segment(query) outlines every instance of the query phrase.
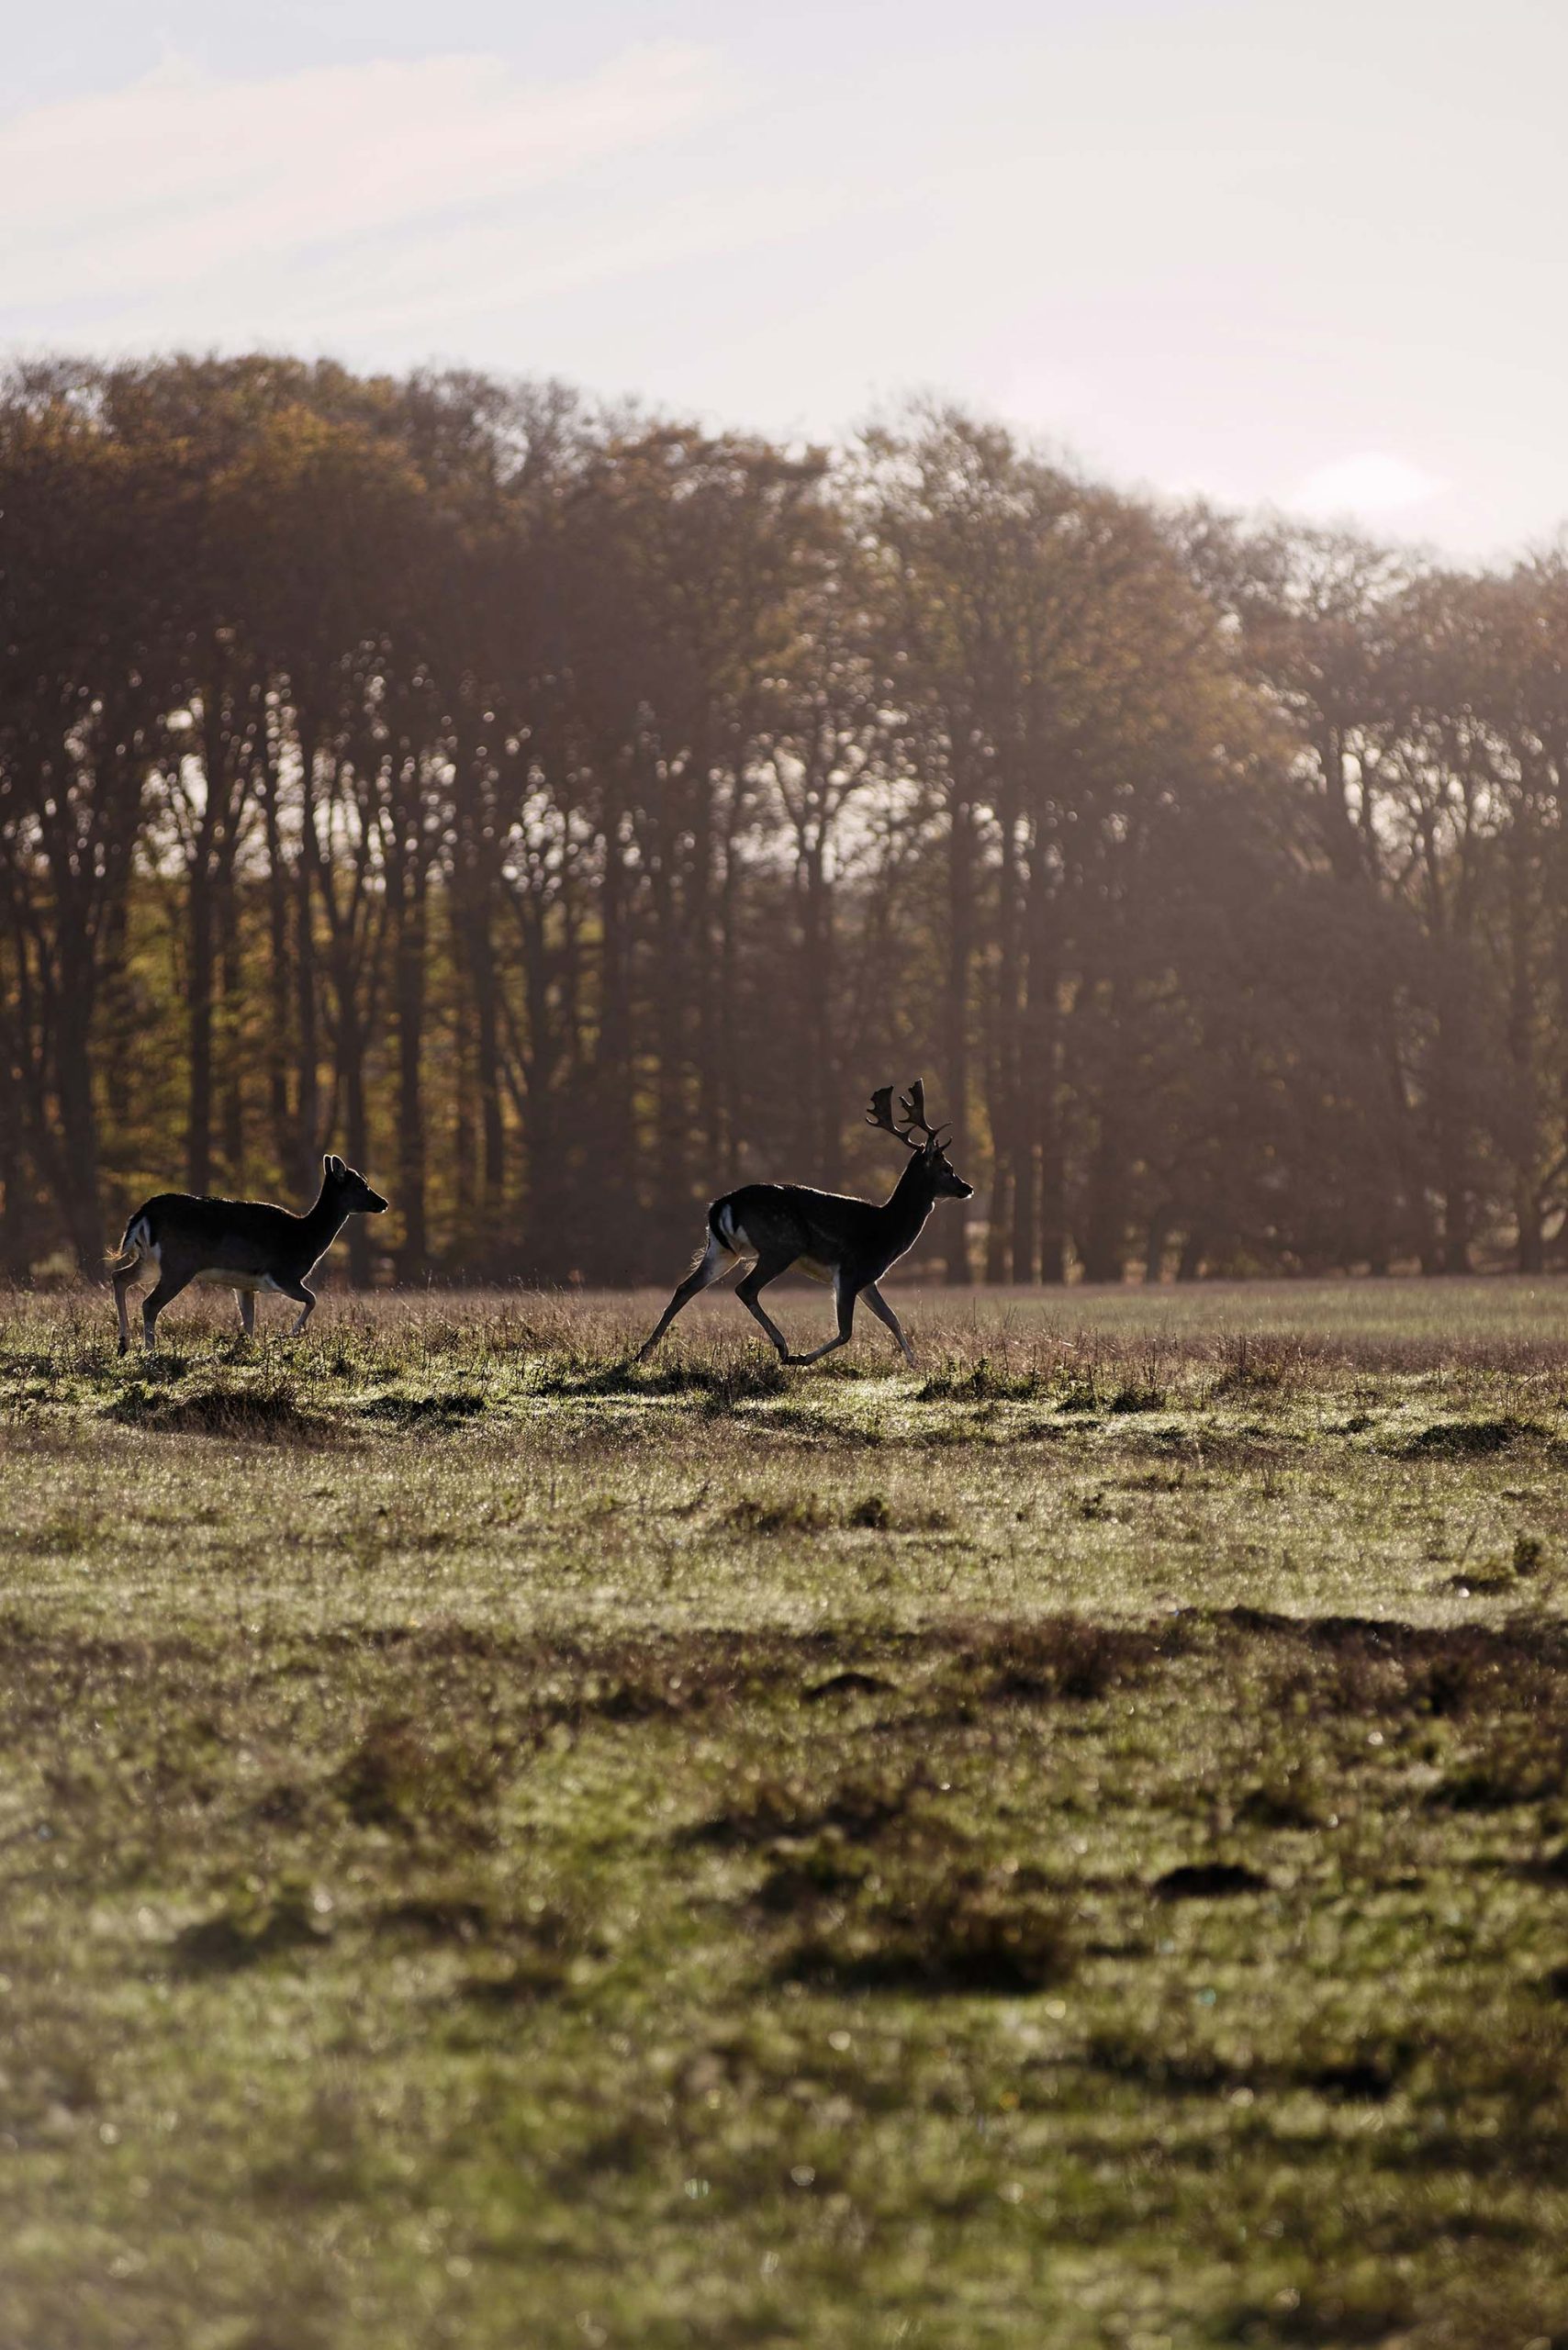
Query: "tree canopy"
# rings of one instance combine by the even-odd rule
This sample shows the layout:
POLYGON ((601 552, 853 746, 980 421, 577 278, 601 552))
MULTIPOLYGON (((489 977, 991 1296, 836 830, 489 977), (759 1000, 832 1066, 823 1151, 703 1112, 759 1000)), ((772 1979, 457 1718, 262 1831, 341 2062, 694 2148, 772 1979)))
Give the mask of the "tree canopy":
MULTIPOLYGON (((1548 1264, 1568 1245, 1568 555, 1557 548, 1500 573, 1460 573, 1342 534, 1130 498, 957 409, 915 404, 843 450, 802 450, 591 406, 565 387, 454 373, 363 379, 327 363, 179 358, 18 366, 0 386, 0 1256, 11 1275, 100 1260, 107 1225, 151 1188, 302 1192, 324 1147, 339 1148, 393 1193, 392 1257, 401 1276, 665 1279, 707 1196, 747 1175, 875 1188, 896 1174, 857 1119, 871 1085, 924 1072, 979 1196, 931 1236, 947 1281, 1548 1264)), ((357 1231, 353 1276, 375 1270, 357 1231)))

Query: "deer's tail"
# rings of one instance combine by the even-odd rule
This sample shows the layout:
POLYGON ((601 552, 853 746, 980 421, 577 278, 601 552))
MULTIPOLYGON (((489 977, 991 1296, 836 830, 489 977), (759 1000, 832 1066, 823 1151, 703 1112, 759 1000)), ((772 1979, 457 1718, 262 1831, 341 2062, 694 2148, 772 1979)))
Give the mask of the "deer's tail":
POLYGON ((140 1260, 146 1237, 144 1212, 139 1209, 129 1218, 117 1253, 107 1259, 107 1271, 117 1275, 131 1271, 140 1260))

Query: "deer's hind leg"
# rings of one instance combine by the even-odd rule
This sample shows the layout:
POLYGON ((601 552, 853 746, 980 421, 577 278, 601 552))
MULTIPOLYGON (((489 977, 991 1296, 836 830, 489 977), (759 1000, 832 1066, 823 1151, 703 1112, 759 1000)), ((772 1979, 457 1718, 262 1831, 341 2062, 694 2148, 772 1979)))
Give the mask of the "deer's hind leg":
POLYGON ((145 1350, 150 1356, 156 1351, 155 1326, 158 1316, 166 1305, 187 1287, 195 1276, 193 1271, 173 1271, 165 1266, 161 1271, 159 1281, 142 1303, 142 1318, 145 1350))
POLYGON ((795 1251, 759 1257, 750 1272, 736 1285, 735 1295, 764 1328, 778 1351, 781 1360, 788 1362, 797 1359, 790 1357, 785 1337, 760 1304, 757 1295, 761 1289, 780 1276, 795 1260, 795 1251))
POLYGON ((784 1360, 796 1367, 811 1364, 846 1343, 852 1336, 855 1306, 857 1292, 852 1281, 841 1272, 834 1279, 834 1296, 837 1311, 838 1326, 835 1335, 818 1348, 801 1355, 786 1355, 784 1360))
POLYGON ((118 1326, 118 1352, 123 1355, 129 1351, 131 1337, 128 1304, 128 1294, 140 1270, 139 1261, 113 1274, 113 1285, 118 1326))
POLYGON ((716 1234, 710 1232, 706 1248, 694 1268, 678 1286, 653 1332, 640 1349, 635 1360, 641 1362, 652 1352, 673 1320, 689 1300, 717 1280, 735 1261, 734 1253, 721 1241, 716 1234))
POLYGON ((248 1288, 236 1292, 241 1319, 242 1335, 247 1338, 253 1338, 255 1323, 255 1292, 248 1288))

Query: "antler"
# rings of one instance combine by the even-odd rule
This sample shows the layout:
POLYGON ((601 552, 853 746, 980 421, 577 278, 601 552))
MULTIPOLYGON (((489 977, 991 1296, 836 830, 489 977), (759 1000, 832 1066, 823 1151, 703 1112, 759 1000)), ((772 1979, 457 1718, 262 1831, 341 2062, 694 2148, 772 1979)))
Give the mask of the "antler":
POLYGON ((892 1108, 893 1087, 890 1085, 875 1091, 866 1115, 866 1122, 898 1137, 913 1152, 938 1143, 938 1131, 926 1119, 923 1080, 914 1080, 908 1092, 900 1095, 900 1105, 903 1114, 902 1124, 896 1120, 892 1108))
POLYGON ((917 1147, 907 1132, 895 1122, 892 1107, 893 1086, 888 1085, 874 1091, 870 1104, 865 1114, 867 1123, 895 1136, 912 1148, 917 1147))

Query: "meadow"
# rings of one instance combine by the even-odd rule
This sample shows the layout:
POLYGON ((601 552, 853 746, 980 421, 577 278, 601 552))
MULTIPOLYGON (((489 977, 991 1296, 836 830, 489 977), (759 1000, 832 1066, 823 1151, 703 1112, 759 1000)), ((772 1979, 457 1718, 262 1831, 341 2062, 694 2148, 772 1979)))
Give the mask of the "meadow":
MULTIPOLYGON (((1568 1287, 1503 1281, 896 1296, 923 1362, 910 1373, 874 1323, 818 1371, 781 1371, 732 1298, 703 1298, 644 1368, 626 1360, 662 1298, 327 1294, 305 1340, 240 1341, 223 1308, 177 1302, 158 1359, 118 1358, 105 1292, 0 1298, 0 2344, 4 2350, 703 2350, 711 2345, 1515 2350, 1568 2346, 1568 1287)), ((779 1285, 778 1315, 793 1336, 827 1324, 821 1292, 779 1285)))

